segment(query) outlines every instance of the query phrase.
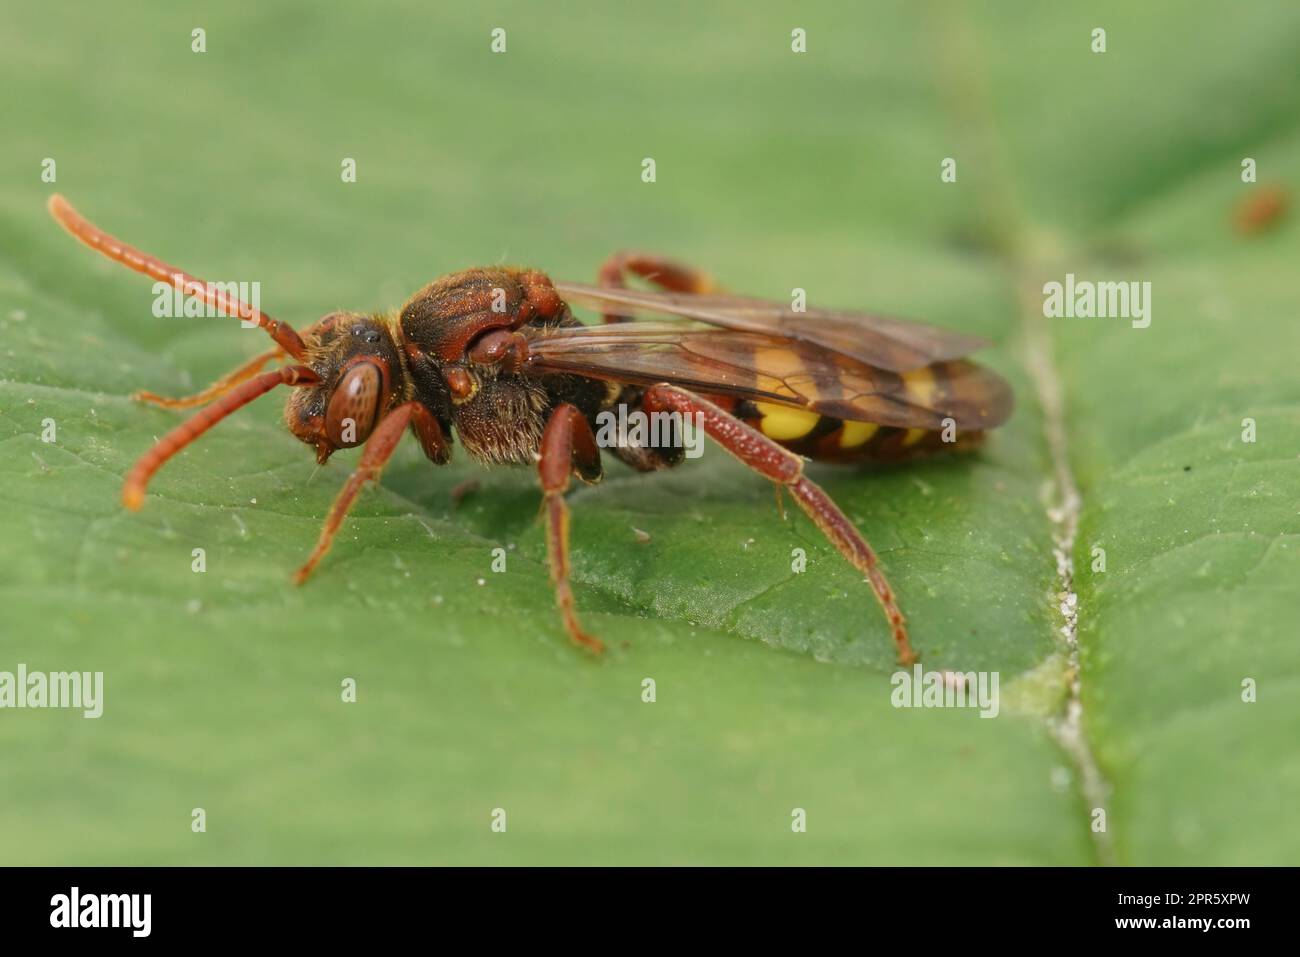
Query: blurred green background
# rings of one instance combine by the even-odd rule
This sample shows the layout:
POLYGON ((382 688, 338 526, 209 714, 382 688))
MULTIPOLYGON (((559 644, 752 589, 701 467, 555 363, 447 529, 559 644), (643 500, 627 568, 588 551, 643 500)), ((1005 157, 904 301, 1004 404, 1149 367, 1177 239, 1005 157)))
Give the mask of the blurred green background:
POLYGON ((105 715, 0 710, 0 863, 692 863, 1297 864, 1299 708, 1300 440, 1294 214, 1249 235, 1232 227, 1233 210, 1267 184, 1290 194, 1300 158, 1300 9, 1277 3, 467 4, 136 4, 126 9, 54 3, 6 7, 0 36, 0 490, 0 670, 103 670, 105 715), (154 319, 150 283, 76 246, 44 213, 54 190, 125 239, 212 280, 259 280, 268 312, 300 326, 335 308, 389 308, 444 271, 505 260, 585 281, 615 248, 646 248, 699 264, 736 291, 907 315, 989 337, 985 360, 1017 386, 1018 413, 979 456, 896 469, 812 469, 881 553, 928 666, 1001 672, 1002 715, 891 708, 892 646, 872 596, 801 514, 777 515, 768 485, 714 451, 674 472, 642 477, 611 463, 605 484, 572 495, 576 592, 587 623, 614 647, 598 664, 571 651, 551 605, 532 471, 429 466, 409 442, 358 508, 310 586, 289 585, 356 453, 321 468, 279 423, 281 397, 247 408, 167 467, 138 516, 117 507, 122 474, 179 416, 128 401, 134 388, 184 394, 266 347, 264 337, 231 321, 154 319), (1153 323, 1042 318, 1040 285, 1064 276, 1153 282, 1153 323), (1082 495, 1075 549, 1080 671, 1063 636, 1056 538, 1063 473, 1082 495), (454 508, 450 489, 476 476, 483 487, 454 508), (1240 162, 1258 161, 1260 185, 1241 183, 1240 162), (791 549, 807 549, 808 572, 791 573, 791 549), (940 182, 942 158, 957 159, 957 182, 940 182), (508 572, 490 571, 495 547, 508 548, 508 572), (340 181, 343 158, 357 160, 357 183, 340 181), (1244 417, 1257 420, 1258 441, 1240 441, 1244 417), (807 53, 791 52, 792 29, 807 31, 807 53), (791 832, 792 809, 807 811, 807 833, 791 832), (358 702, 341 702, 343 679, 357 680, 358 702), (193 548, 206 549, 207 573, 191 572, 193 548), (656 159, 657 182, 641 182, 643 158, 656 159), (506 809, 506 833, 490 830, 492 809, 506 809))

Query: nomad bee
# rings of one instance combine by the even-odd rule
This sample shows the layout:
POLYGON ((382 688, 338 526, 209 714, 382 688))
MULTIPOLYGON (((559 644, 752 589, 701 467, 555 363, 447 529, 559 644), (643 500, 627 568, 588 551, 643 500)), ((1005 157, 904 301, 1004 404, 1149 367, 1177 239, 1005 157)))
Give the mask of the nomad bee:
MULTIPOLYGON (((284 423, 324 463, 336 450, 364 445, 360 460, 326 517, 319 541, 294 578, 301 584, 320 563, 364 484, 377 478, 408 427, 433 464, 449 461, 454 432, 469 455, 482 463, 536 463, 544 500, 550 573, 563 623, 576 644, 598 653, 604 644, 581 628, 569 579, 568 510, 564 497, 572 475, 591 484, 602 478, 596 419, 620 407, 702 423, 706 434, 744 464, 787 491, 846 559, 866 577, 889 621, 901 663, 916 661, 895 596, 866 540, 827 495, 804 474, 805 458, 827 461, 900 460, 939 449, 972 447, 1011 414, 1012 391, 999 376, 963 358, 984 344, 979 340, 913 323, 847 312, 816 310, 721 294, 701 272, 652 255, 621 252, 604 263, 596 285, 554 282, 538 270, 501 267, 471 269, 441 277, 415 293, 397 313, 333 312, 299 332, 207 283, 119 241, 86 221, 61 196, 53 196, 49 211, 75 238, 115 261, 265 330, 276 345, 192 397, 173 399, 138 392, 136 398, 170 409, 203 407, 144 453, 126 478, 122 496, 127 509, 140 509, 150 480, 166 461, 237 409, 280 386, 290 387, 284 423), (573 303, 600 310, 605 323, 585 326, 570 313, 573 303), (664 291, 626 289, 629 276, 639 277, 664 291), (633 318, 646 313, 666 317, 652 322, 633 318)), ((671 468, 683 459, 681 446, 622 443, 611 451, 637 471, 671 468)))

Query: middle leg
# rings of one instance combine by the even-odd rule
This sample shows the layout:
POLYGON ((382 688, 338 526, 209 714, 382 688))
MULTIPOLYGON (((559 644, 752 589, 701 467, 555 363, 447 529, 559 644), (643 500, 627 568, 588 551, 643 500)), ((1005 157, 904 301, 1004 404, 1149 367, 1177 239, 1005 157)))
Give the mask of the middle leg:
POLYGON ((577 618, 574 598, 569 580, 569 510, 564 498, 572 473, 576 472, 583 481, 593 484, 601 479, 602 471, 599 449, 589 423, 577 407, 565 402, 554 409, 543 432, 538 465, 539 477, 544 495, 543 506, 546 513, 548 560, 557 605, 569 635, 576 644, 595 654, 604 652, 604 643, 584 630, 577 618))

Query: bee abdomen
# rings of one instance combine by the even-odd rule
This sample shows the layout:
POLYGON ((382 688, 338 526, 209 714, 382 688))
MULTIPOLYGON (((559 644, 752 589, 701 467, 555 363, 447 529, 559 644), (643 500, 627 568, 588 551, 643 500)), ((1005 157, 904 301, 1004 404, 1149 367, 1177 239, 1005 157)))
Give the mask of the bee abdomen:
POLYGON ((841 462, 864 460, 899 461, 939 451, 964 450, 977 446, 983 439, 983 431, 909 429, 856 421, 846 421, 805 410, 772 403, 745 402, 736 412, 748 424, 792 451, 818 461, 841 462))

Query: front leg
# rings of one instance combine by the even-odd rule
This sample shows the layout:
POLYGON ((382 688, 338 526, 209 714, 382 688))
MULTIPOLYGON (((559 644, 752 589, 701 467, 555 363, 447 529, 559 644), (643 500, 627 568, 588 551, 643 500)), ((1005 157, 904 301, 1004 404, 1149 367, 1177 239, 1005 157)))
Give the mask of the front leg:
POLYGON ((605 651, 603 642, 584 631, 578 620, 569 579, 569 512, 564 496, 572 472, 576 472, 583 481, 593 484, 601 479, 602 471, 599 449, 589 423, 575 405, 565 403, 556 407, 549 418, 541 440, 538 472, 544 496, 543 507, 546 513, 548 562, 557 605, 567 630, 574 643, 597 655, 605 651))
POLYGON ((185 409, 201 406, 228 393, 260 372, 267 363, 283 357, 285 353, 278 347, 249 360, 200 392, 189 396, 173 398, 142 390, 132 394, 132 399, 168 409, 185 409))
POLYGON ((917 661, 917 656, 911 648, 904 619, 891 588, 879 566, 877 557, 860 533, 821 488, 803 475, 803 459, 707 400, 675 386, 660 384, 647 389, 643 402, 645 410, 677 412, 685 419, 699 414, 708 435, 733 456, 758 473, 788 489, 796 501, 843 556, 866 576, 890 623, 900 663, 907 668, 917 661))
POLYGON ((435 462, 447 462, 450 453, 445 444, 437 421, 422 403, 412 401, 396 407, 379 422, 366 442, 358 465, 334 501, 316 545, 308 559, 294 574, 295 584, 303 584, 329 550, 336 534, 365 484, 378 479, 384 467, 395 450, 407 425, 412 423, 428 457, 435 462))

